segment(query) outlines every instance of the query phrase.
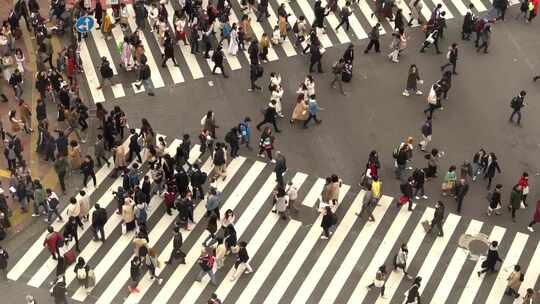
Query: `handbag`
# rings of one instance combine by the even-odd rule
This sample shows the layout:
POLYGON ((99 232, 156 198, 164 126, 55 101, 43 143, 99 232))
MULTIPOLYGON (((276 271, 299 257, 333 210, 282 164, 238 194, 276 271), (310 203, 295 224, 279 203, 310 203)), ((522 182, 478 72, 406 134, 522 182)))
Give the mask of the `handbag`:
POLYGON ((521 200, 520 205, 520 209, 526 209, 526 206, 523 200, 522 202, 521 200))

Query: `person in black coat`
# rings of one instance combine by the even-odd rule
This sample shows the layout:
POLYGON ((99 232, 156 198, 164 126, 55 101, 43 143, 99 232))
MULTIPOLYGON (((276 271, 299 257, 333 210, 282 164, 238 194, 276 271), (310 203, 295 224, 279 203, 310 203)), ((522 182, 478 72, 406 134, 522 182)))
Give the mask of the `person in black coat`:
POLYGON ((212 61, 214 62, 214 66, 212 70, 212 74, 216 74, 216 69, 219 68, 224 78, 228 78, 228 76, 225 71, 223 63, 224 59, 224 55, 223 53, 222 46, 218 45, 214 52, 212 56, 212 61))
POLYGON ((101 59, 102 61, 100 67, 100 74, 102 78, 102 80, 100 84, 97 88, 99 91, 104 86, 106 82, 110 85, 112 85, 112 79, 114 74, 107 57, 102 57, 101 59))
POLYGON ((199 166, 198 164, 194 164, 192 168, 193 168, 193 170, 190 177, 191 184, 193 191, 193 199, 197 199, 197 193, 199 193, 199 197, 201 200, 204 199, 204 191, 202 187, 206 181, 207 179, 207 175, 206 173, 201 171, 199 166))
POLYGON ((492 273, 496 271, 495 267, 496 267, 497 262, 501 262, 502 264, 503 260, 500 257, 498 251, 498 242, 496 241, 492 241, 489 247, 487 255, 486 260, 481 263, 482 270, 481 270, 477 272, 478 276, 479 276, 483 273, 490 272, 492 273))
POLYGON ((179 227, 175 227, 173 231, 174 231, 173 242, 173 248, 170 256, 166 264, 172 264, 174 260, 178 259, 180 260, 180 264, 186 264, 185 262, 185 258, 186 254, 182 251, 183 239, 183 237, 180 231, 179 227))
POLYGON ((135 129, 130 129, 130 133, 131 135, 129 141, 129 150, 128 155, 127 162, 131 162, 133 158, 133 153, 136 156, 139 163, 142 163, 142 158, 140 153, 141 151, 141 147, 139 143, 139 136, 142 134, 137 134, 135 129))
POLYGON ((352 64, 354 60, 354 45, 352 44, 350 44, 345 51, 343 55, 343 59, 344 59, 346 63, 352 64))
POLYGON ((248 49, 249 56, 251 65, 258 65, 259 63, 259 48, 258 44, 256 40, 253 40, 250 45, 248 49))
POLYGON ((314 28, 318 28, 323 29, 324 25, 324 19, 329 13, 329 11, 327 12, 325 7, 323 7, 320 0, 316 0, 314 6, 314 15, 315 17, 312 26, 314 28))
POLYGON ((83 187, 86 187, 87 185, 88 178, 91 177, 95 188, 97 185, 96 177, 95 172, 95 167, 94 162, 91 156, 90 155, 86 155, 85 159, 81 165, 81 171, 83 175, 83 187))
POLYGON ((68 240, 75 239, 75 246, 77 251, 80 252, 79 242, 78 233, 77 229, 78 227, 77 219, 74 217, 70 217, 64 228, 64 239, 68 240))
POLYGON ((426 177, 424 169, 419 168, 414 171, 412 176, 414 180, 414 193, 415 199, 419 200, 420 198, 420 193, 423 199, 427 199, 428 198, 425 194, 424 186, 426 177))
POLYGON ((162 64, 162 68, 166 68, 166 62, 170 59, 172 59, 174 66, 178 66, 178 64, 176 61, 174 54, 174 42, 172 38, 170 36, 169 32, 166 32, 164 43, 164 51, 162 64))
POLYGON ((438 237, 442 237, 444 235, 442 225, 443 224, 445 208, 442 202, 443 201, 438 201, 435 206, 435 210, 433 219, 432 219, 430 227, 428 231, 429 234, 433 229, 436 226, 439 231, 438 237))
POLYGON ((329 206, 327 206, 326 208, 325 206, 324 214, 321 222, 321 226, 323 229, 323 235, 320 237, 323 239, 327 239, 329 238, 331 233, 330 229, 336 222, 335 216, 329 206))
POLYGON ((491 152, 488 158, 488 162, 487 166, 485 170, 484 179, 488 179, 488 182, 487 189, 490 189, 492 181, 495 175, 496 171, 500 174, 501 170, 498 164, 497 158, 495 154, 491 152))
POLYGON ((408 198, 408 211, 412 211, 413 209, 413 203, 412 201, 413 197, 414 183, 414 179, 412 176, 408 178, 407 182, 404 183, 400 185, 400 189, 403 195, 408 198))
POLYGON ((139 282, 141 278, 141 274, 142 262, 139 256, 135 255, 132 259, 130 265, 130 277, 132 281, 128 287, 128 290, 130 293, 135 292, 140 292, 137 288, 138 282, 139 282))
POLYGON ((313 68, 316 64, 317 66, 318 73, 323 73, 321 59, 322 61, 322 55, 321 50, 319 46, 315 44, 311 44, 310 49, 311 56, 310 59, 309 73, 313 73, 313 68))
POLYGON ((286 159, 283 154, 279 151, 277 151, 275 168, 274 169, 275 174, 278 187, 279 188, 285 189, 285 185, 283 177, 283 175, 287 170, 286 159))
POLYGON ((419 290, 422 278, 420 277, 416 277, 413 284, 406 293, 406 299, 405 303, 421 303, 419 290))
POLYGON ((462 40, 464 40, 469 41, 473 31, 474 25, 474 19, 475 17, 473 11, 474 5, 471 3, 468 8, 466 15, 464 17, 462 27, 462 40))
POLYGON ((107 213, 106 209, 100 207, 100 206, 97 202, 95 205, 95 209, 92 214, 92 231, 94 235, 94 241, 98 241, 99 240, 98 235, 98 231, 101 236, 101 241, 104 242, 105 240, 104 225, 106 224, 107 220, 107 213))
POLYGON ((263 68, 261 65, 252 63, 251 65, 250 63, 250 83, 251 85, 248 91, 253 91, 257 90, 261 91, 263 89, 255 83, 262 76, 261 73, 261 69, 263 72, 263 68))
POLYGON ((261 126, 267 123, 271 123, 273 125, 274 129, 277 133, 281 132, 277 126, 276 121, 277 113, 275 108, 276 102, 275 100, 272 100, 265 111, 264 116, 264 120, 258 124, 257 125, 256 127, 259 131, 261 126))
POLYGON ((457 204, 457 213, 461 213, 462 204, 465 196, 468 192, 469 188, 469 186, 466 180, 467 179, 461 178, 457 184, 456 185, 454 190, 455 192, 455 197, 457 204))
POLYGON ((9 256, 8 252, 0 246, 0 279, 5 280, 7 280, 7 271, 9 256))
POLYGON ((175 175, 175 182, 178 193, 182 196, 187 192, 189 184, 189 178, 187 174, 183 168, 179 168, 178 172, 175 175))

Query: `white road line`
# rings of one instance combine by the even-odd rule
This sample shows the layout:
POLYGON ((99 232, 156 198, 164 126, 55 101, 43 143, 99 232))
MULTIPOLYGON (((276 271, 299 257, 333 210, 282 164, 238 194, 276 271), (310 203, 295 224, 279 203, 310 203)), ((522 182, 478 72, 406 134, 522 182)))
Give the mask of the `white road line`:
MULTIPOLYGON (((399 9, 401 9, 405 20, 403 21, 407 22, 410 20, 411 16, 411 12, 409 8, 406 0, 402 0, 400 1, 396 1, 395 3, 399 9)), ((416 23, 412 25, 414 27, 419 25, 416 23)), ((367 16, 366 17, 367 19, 367 16)))
POLYGON ((518 232, 514 238, 511 246, 505 257, 503 258, 503 262, 497 275, 497 277, 494 283, 491 287, 491 291, 485 303, 499 303, 503 297, 507 284, 507 278, 513 270, 514 265, 518 264, 521 255, 524 249, 526 244, 529 237, 528 235, 518 232))
MULTIPOLYGON (((540 242, 539 242, 527 268, 524 276, 524 280, 521 285, 519 293, 521 295, 525 295, 528 288, 534 288, 538 279, 540 275, 540 242)), ((522 300, 521 297, 514 301, 514 304, 521 304, 522 300)), ((524 269, 522 267, 522 272, 524 269)))
MULTIPOLYGON (((322 215, 319 215, 317 219, 300 245, 281 274, 278 280, 266 298, 264 302, 266 304, 276 303, 285 293, 290 284, 315 245, 320 238, 321 234, 321 225, 322 215)), ((310 206, 315 206, 324 185, 324 179, 322 185, 316 182, 304 199, 303 205, 310 206)), ((339 202, 341 202, 350 188, 348 185, 342 185, 339 202)))
MULTIPOLYGON (((432 298, 431 304, 438 304, 440 301, 440 299, 447 299, 454 285, 463 266, 467 260, 468 255, 469 251, 463 248, 458 247, 446 269, 445 273, 440 282, 432 298)), ((469 235, 477 235, 481 230, 483 223, 476 220, 472 220, 469 225, 465 233, 469 235)))
POLYGON ((325 184, 325 179, 319 178, 318 178, 310 191, 307 195, 305 199, 303 200, 302 205, 309 207, 318 207, 317 203, 325 184))
MULTIPOLYGON (((426 234, 422 223, 426 221, 430 221, 433 217, 434 213, 434 209, 430 207, 427 207, 418 223, 410 237, 407 243, 407 247, 409 252, 408 257, 408 265, 413 260, 420 247, 423 243, 426 234)), ((385 284, 385 295, 387 299, 384 299, 380 297, 377 299, 376 304, 383 304, 388 303, 388 299, 391 299, 399 286, 404 276, 402 272, 398 272, 392 271, 389 276, 385 284)))
MULTIPOLYGON (((342 25, 337 31, 336 28, 340 21, 334 12, 330 11, 326 19, 336 35, 338 39, 341 44, 347 43, 351 42, 347 34, 345 25, 342 25)), ((327 6, 327 2, 325 0, 321 1, 321 5, 325 7, 327 6)), ((352 14, 349 18, 350 21, 350 17, 354 17, 353 16, 352 14)))
POLYGON ((281 256, 303 223, 295 220, 290 220, 286 227, 269 252, 265 255, 265 259, 257 269, 255 269, 255 273, 246 288, 243 289, 243 292, 237 302, 238 303, 251 303, 257 292, 273 269, 273 266, 277 264, 281 256))
MULTIPOLYGON (((348 277, 350 276, 363 253, 369 240, 372 238, 384 215, 392 203, 392 198, 384 195, 378 202, 382 205, 377 207, 372 211, 375 218, 375 222, 367 222, 358 235, 338 270, 332 275, 332 279, 328 285, 333 288, 327 288, 319 302, 322 303, 335 303, 338 296, 346 282, 348 277)), ((376 273, 377 268, 383 264, 388 254, 395 242, 399 238, 399 234, 407 222, 412 213, 405 208, 401 208, 391 227, 386 233, 385 237, 380 246, 360 280, 352 297, 356 303, 361 303, 364 296, 358 293, 365 290, 367 285, 362 279, 367 276, 371 279, 375 278, 374 269, 376 273)))
MULTIPOLYGON (((366 0, 362 1, 358 1, 358 5, 362 13, 367 20, 371 27, 372 27, 377 23, 378 23, 378 19, 374 14, 372 18, 372 16, 373 12, 371 8, 367 3, 366 0)), ((379 28, 381 29, 380 34, 384 34, 385 32, 382 26, 379 28)), ((362 39, 367 38, 367 35, 364 31, 364 35, 363 37, 359 37, 359 39, 362 39)), ((402 0, 400 1, 395 1, 398 2, 402 2, 406 0, 402 0)), ((405 17, 409 15, 405 15, 405 11, 403 11, 405 17)), ((371 28, 367 31, 370 32, 371 28)), ((405 6, 407 5, 402 5, 405 6)))
MULTIPOLYGON (((178 41, 177 43, 187 64, 191 74, 194 79, 199 79, 204 77, 201 69, 194 54, 191 54, 191 47, 184 45, 184 41, 178 41)), ((174 13, 174 9, 169 1, 165 5, 168 15, 168 23, 171 28, 175 29, 175 26, 173 22, 174 13)))
MULTIPOLYGON (((286 36, 284 40, 281 44, 281 46, 288 58, 289 57, 297 55, 297 53, 295 49, 288 36, 286 36)), ((271 15, 268 17, 268 21, 272 28, 272 30, 274 26, 278 25, 278 19, 276 14, 270 4, 268 7, 268 13, 271 15)), ((292 26, 295 24, 293 23, 290 25, 292 26)))
POLYGON ((295 304, 306 303, 314 288, 316 284, 324 274, 343 241, 350 231, 358 217, 355 214, 360 208, 365 192, 363 191, 357 195, 357 196, 345 215, 340 221, 334 233, 330 238, 323 251, 307 276, 305 277, 301 286, 297 291, 295 296, 291 303, 295 304))
MULTIPOLYGON (((202 233, 194 245, 187 254, 185 258, 186 264, 184 265, 179 265, 164 285, 162 285, 160 291, 152 303, 161 303, 168 302, 181 282, 177 278, 185 278, 190 269, 195 265, 201 252, 201 247, 199 246, 206 238, 208 234, 202 233)), ((222 182, 217 185, 219 191, 222 191, 228 183, 237 172, 245 160, 243 157, 237 157, 231 161, 227 169, 227 178, 222 182)), ((219 208, 225 210, 230 209, 234 209, 240 200, 234 199, 236 200, 229 200, 219 208)), ((128 302, 132 304, 137 302, 128 302)), ((245 183, 245 179, 241 180, 245 183)), ((137 296, 142 296, 138 294, 137 296)))
MULTIPOLYGON (((101 32, 94 28, 91 33, 97 48, 100 57, 106 57, 109 62, 114 75, 118 75, 117 69, 116 69, 114 61, 108 48, 105 40, 101 32)), ((121 84, 117 82, 117 84, 111 86, 112 91, 115 98, 120 98, 125 96, 125 93, 121 84)))
MULTIPOLYGON (((451 0, 452 4, 457 8, 461 16, 465 16, 467 12, 467 6, 460 0, 451 0)), ((468 1, 471 2, 473 1, 468 1)))
MULTIPOLYGON (((129 259, 115 277, 100 296, 95 303, 98 304, 108 304, 116 296, 130 277, 130 271, 131 259, 129 259)), ((149 235, 149 247, 154 247, 166 230, 175 219, 175 215, 169 215, 165 213, 158 223, 153 228, 149 235)), ((200 154, 200 145, 194 145, 190 152, 189 162, 192 163, 197 160, 200 154)), ((202 211, 201 216, 204 211, 204 204, 200 204, 196 206, 202 211)), ((184 232, 183 237, 188 237, 184 232)), ((106 225, 112 220, 110 218, 106 225)), ((199 218, 199 214, 196 218, 199 218)))
MULTIPOLYGON (((477 262, 473 271, 470 276, 468 280, 461 296, 459 300, 458 304, 472 304, 474 300, 485 277, 484 275, 478 277, 477 272, 481 270, 481 263, 486 259, 482 258, 477 261, 477 262)), ((495 226, 490 234, 489 238, 490 242, 493 241, 497 241, 500 243, 507 229, 497 226, 495 226)))
MULTIPOLYGON (((313 24, 314 18, 315 20, 314 13, 314 12, 310 4, 307 0, 297 0, 297 3, 302 11, 307 21, 308 21, 310 25, 313 24)), ((323 47, 326 48, 332 47, 333 45, 330 39, 327 34, 318 34, 318 36, 323 47)), ((316 31, 319 32, 319 30, 316 31)))
MULTIPOLYGON (((164 83, 159 71, 158 67, 152 53, 152 49, 150 48, 144 35, 142 32, 141 38, 141 42, 143 46, 145 51, 144 53, 147 59, 147 64, 149 65, 151 72, 151 80, 154 88, 159 88, 164 87, 164 83)), ((127 4, 128 14, 129 12, 128 23, 133 33, 137 28, 135 21, 135 15, 132 4, 127 4)))
MULTIPOLYGON (((252 11, 249 11, 249 16, 250 16, 252 20, 251 25, 253 32, 258 40, 260 41, 264 32, 264 30, 259 22, 256 21, 257 17, 255 15, 252 11)), ((270 61, 274 61, 279 59, 271 43, 270 42, 270 46, 268 50, 268 54, 267 56, 269 60, 270 61)), ((271 39, 272 35, 272 33, 266 33, 269 40, 271 39)))
MULTIPOLYGON (((248 243, 248 252, 250 252, 252 257, 255 256, 267 237, 275 226, 279 220, 279 215, 269 212, 267 216, 260 225, 259 223, 257 230, 252 238, 248 243)), ((216 294, 219 294, 222 299, 226 299, 230 292, 233 290, 234 286, 239 279, 230 282, 230 277, 235 273, 235 269, 231 268, 224 277, 224 279, 216 290, 216 294)), ((181 301, 182 304, 194 304, 208 283, 201 283, 195 282, 181 301)), ((238 237, 239 240, 242 239, 244 233, 257 214, 260 209, 256 209, 257 212, 251 212, 247 215, 242 214, 237 226, 237 230, 241 231, 238 237), (244 217, 244 221, 240 222, 244 217)), ((297 173, 293 179, 293 184, 299 189, 308 176, 302 173, 297 173)), ((248 303, 250 302, 235 301, 239 303, 248 303)), ((255 269, 259 269, 256 266, 252 265, 255 269)), ((294 233, 291 237, 294 237, 294 233)))
POLYGON ((444 235, 443 237, 436 237, 436 239, 422 264, 417 276, 420 276, 425 284, 420 287, 419 291, 420 295, 429 281, 443 253, 461 218, 460 216, 450 213, 449 213, 443 225, 444 235))
MULTIPOLYGON (((114 245, 109 249, 104 257, 100 261, 94 270, 95 276, 95 286, 103 278, 123 252, 129 245, 133 239, 134 235, 134 232, 130 232, 120 236, 119 239, 115 240, 114 245)), ((152 217, 162 202, 162 198, 158 195, 154 195, 151 199, 148 208, 148 220, 152 217)), ((102 244, 101 242, 96 243, 90 242, 83 251, 85 251, 87 256, 87 261, 90 260, 102 244)), ((74 299, 82 302, 87 298, 88 294, 84 286, 80 286, 75 292, 72 297, 74 299)), ((110 222, 109 226, 114 225, 108 232, 110 234, 122 221, 122 217, 115 212, 107 222, 106 225, 110 222)), ((173 154, 182 141, 176 139, 166 148, 166 154, 173 154)), ((104 208, 106 208, 106 202, 110 202, 114 200, 114 196, 111 191, 107 191, 104 195, 108 201, 104 201, 104 208)), ((70 282, 75 279, 75 275, 73 271, 65 271, 69 273, 70 282)), ((150 171, 145 175, 150 177, 150 171)), ((141 178, 141 186, 143 181, 141 178)), ((68 284, 66 280, 66 286, 68 284)))
MULTIPOLYGON (((383 265, 392 248, 399 238, 400 234, 407 223, 412 213, 406 208, 401 208, 397 216, 393 221, 377 251, 374 255, 355 288, 353 293, 349 299, 349 303, 361 303, 368 294, 367 286, 372 282, 380 266, 383 265)), ((357 246, 353 246, 354 249, 349 251, 349 254, 354 255, 353 263, 350 269, 344 269, 350 273, 354 269, 354 265, 360 258, 361 254, 350 252, 359 251, 364 251, 359 248, 364 248, 375 232, 375 231, 384 214, 381 210, 381 214, 374 215, 377 222, 372 225, 368 222, 354 243, 357 246)), ((387 209, 391 204, 392 198, 383 195, 381 202, 387 209)), ((376 207, 374 214, 381 208, 382 207, 376 207)), ((339 276, 333 277, 338 280, 339 276)), ((337 298, 337 293, 333 298, 337 298)))
MULTIPOLYGON (((132 304, 141 303, 141 300, 154 282, 155 281, 150 279, 150 274, 147 272, 139 282, 137 287, 141 291, 138 293, 131 293, 124 302, 127 304, 132 304)), ((206 211, 205 199, 197 204, 197 206, 194 211, 194 220, 197 221, 203 217, 206 211)), ((164 261, 168 260, 172 251, 173 247, 173 240, 171 239, 167 244, 165 248, 159 256, 157 260, 164 261)), ((203 165, 201 168, 201 171, 207 173, 209 176, 213 168, 213 162, 210 157, 203 165)), ((186 240, 194 229, 187 231, 183 232, 183 239, 186 240)), ((223 189, 223 181, 219 179, 216 183, 216 187, 219 189, 223 189)), ((161 273, 165 268, 161 269, 157 268, 157 274, 161 273)))
POLYGON ((431 12, 432 12, 430 8, 429 8, 424 0, 420 0, 422 3, 422 8, 420 14, 423 15, 424 19, 427 21, 429 21, 431 17, 431 12))
MULTIPOLYGON (((124 39, 124 34, 119 25, 113 27, 111 31, 115 41, 115 52, 119 52, 116 46, 120 43, 123 43, 124 39)), ((114 96, 119 96, 123 93, 125 97, 125 92, 123 86, 124 85, 120 82, 117 83, 111 86, 114 96)), ((109 15, 112 16, 113 13, 111 8, 107 9, 109 15)), ((114 69, 116 70, 115 66, 114 69)))
MULTIPOLYGON (((25 271, 39 255, 44 249, 43 242, 48 232, 43 232, 37 240, 31 245, 20 260, 10 270, 7 276, 10 280, 17 281, 25 271)), ((112 171, 114 167, 102 166, 96 174, 96 179, 98 187, 107 177, 112 171)), ((54 221, 51 225, 55 231, 59 231, 65 226, 65 222, 54 221)), ((97 188, 89 186, 84 189, 89 198, 96 189, 97 188)), ((122 144, 126 151, 129 144, 129 137, 122 144)), ((67 218, 66 211, 68 209, 64 209, 61 214, 63 218, 67 218)), ((112 155, 108 160, 109 162, 114 163, 112 155)), ((80 194, 75 197, 78 201, 80 198, 80 194)))
POLYGON ((81 60, 84 72, 85 77, 87 81, 89 89, 93 99, 94 103, 100 103, 106 101, 102 90, 98 90, 97 88, 100 84, 100 82, 97 74, 92 63, 92 59, 89 52, 85 41, 83 38, 79 44, 81 60))

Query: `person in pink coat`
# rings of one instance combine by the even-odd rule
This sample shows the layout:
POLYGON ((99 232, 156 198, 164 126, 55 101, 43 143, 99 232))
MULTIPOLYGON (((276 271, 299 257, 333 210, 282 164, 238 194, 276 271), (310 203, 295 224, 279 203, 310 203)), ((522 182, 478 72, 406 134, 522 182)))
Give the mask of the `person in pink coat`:
POLYGON ((535 211, 533 219, 529 224, 527 228, 532 232, 534 232, 534 230, 532 226, 537 223, 540 222, 540 200, 538 200, 536 204, 536 211, 535 211))

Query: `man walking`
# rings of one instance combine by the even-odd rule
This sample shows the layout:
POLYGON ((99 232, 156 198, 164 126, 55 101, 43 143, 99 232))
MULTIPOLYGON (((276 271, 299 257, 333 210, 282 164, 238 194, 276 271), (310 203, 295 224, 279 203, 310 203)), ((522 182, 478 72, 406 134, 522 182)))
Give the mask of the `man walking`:
POLYGON ((527 105, 524 101, 524 99, 526 95, 526 91, 522 90, 520 93, 511 100, 511 105, 510 105, 513 110, 509 118, 509 122, 513 123, 514 114, 515 116, 516 114, 518 118, 517 121, 517 125, 520 126, 521 124, 521 119, 522 115, 521 113, 521 109, 527 105))
POLYGON ((174 231, 173 242, 173 248, 171 252, 171 254, 166 264, 172 264, 173 260, 180 259, 180 264, 186 264, 185 262, 185 258, 186 254, 182 251, 183 239, 183 237, 180 231, 179 227, 175 227, 173 231, 174 231))
POLYGON ((427 117, 427 118, 425 122, 421 127, 421 131, 423 138, 419 143, 420 150, 424 152, 425 152, 427 146, 431 140, 432 136, 432 117, 427 117))
POLYGON ((430 229, 426 232, 430 233, 433 229, 436 226, 439 231, 438 236, 443 238, 443 231, 442 224, 444 217, 444 206, 441 200, 436 203, 435 209, 434 216, 431 222, 430 229))
POLYGON ((224 78, 228 78, 228 76, 225 72, 224 66, 223 65, 224 55, 222 49, 222 48, 219 44, 212 55, 212 61, 214 62, 214 66, 212 70, 212 74, 216 75, 216 69, 219 68, 224 78))
POLYGON ((212 255, 211 250, 210 248, 205 248, 201 254, 199 258, 198 263, 201 269, 200 270, 198 275, 197 276, 196 281, 200 282, 201 281, 203 276, 207 273, 210 278, 211 282, 210 283, 215 286, 217 286, 217 284, 214 272, 212 270, 213 266, 215 262, 215 256, 212 255))
POLYGON ((442 66, 441 67, 441 71, 444 71, 444 69, 451 65, 452 67, 452 74, 454 75, 458 75, 457 71, 456 73, 456 68, 458 56, 458 47, 457 49, 458 44, 453 42, 447 53, 446 58, 449 62, 447 63, 442 66))
POLYGON ((509 204, 507 208, 511 213, 513 223, 514 222, 516 222, 515 217, 517 209, 518 211, 521 207, 523 194, 523 189, 521 185, 518 184, 514 186, 510 195, 510 200, 509 204))
POLYGON ((376 23, 375 26, 373 26, 372 30, 368 33, 369 42, 365 50, 364 51, 365 54, 369 53, 369 52, 374 45, 375 47, 375 52, 379 53, 380 51, 380 46, 379 39, 380 35, 379 31, 380 27, 380 23, 376 23))
POLYGON ((341 20, 340 22, 335 29, 337 31, 344 23, 346 26, 346 31, 348 32, 350 28, 349 19, 348 20, 349 17, 352 13, 350 8, 351 4, 351 2, 349 1, 347 1, 340 11, 340 16, 341 20))
POLYGON ((313 73, 313 68, 316 64, 318 73, 323 73, 321 59, 322 61, 322 55, 320 46, 317 44, 311 44, 310 49, 311 56, 310 59, 309 73, 313 73))
POLYGON ((151 79, 151 71, 149 66, 148 66, 146 57, 143 55, 140 60, 140 63, 138 79, 141 82, 138 84, 134 84, 138 91, 143 85, 147 91, 148 89, 148 95, 151 96, 155 96, 154 92, 153 91, 153 87, 150 77, 151 79))
POLYGON ((140 135, 136 133, 136 129, 130 129, 130 134, 131 134, 130 138, 130 142, 128 147, 129 149, 127 161, 130 162, 133 160, 133 153, 136 156, 139 163, 142 163, 142 158, 140 154, 141 150, 141 147, 138 140, 140 135))
POLYGON ((276 121, 277 113, 275 109, 276 102, 277 101, 273 100, 268 104, 267 110, 266 108, 264 115, 264 120, 258 124, 257 125, 256 127, 259 131, 261 126, 267 123, 271 123, 273 125, 275 132, 280 133, 281 131, 277 126, 276 121))
POLYGON ((462 205, 464 198, 468 192, 469 188, 469 186, 465 178, 461 178, 457 184, 456 185, 454 190, 455 192, 455 197, 457 204, 457 213, 460 214, 461 212, 462 205))
POLYGON ((283 154, 279 151, 277 151, 275 168, 274 170, 276 177, 276 181, 279 189, 280 188, 285 189, 285 185, 284 181, 283 176, 287 170, 286 160, 283 154))
POLYGON ((307 125, 311 119, 315 119, 316 124, 320 124, 323 121, 317 118, 317 114, 321 109, 318 105, 315 95, 311 95, 309 98, 308 105, 308 110, 309 114, 308 119, 304 122, 303 127, 305 129, 309 127, 307 125))
POLYGON ((101 84, 96 88, 100 91, 107 82, 109 86, 112 86, 112 78, 114 74, 109 62, 106 57, 102 57, 101 60, 100 72, 102 79, 101 84))
POLYGON ((107 221, 107 214, 106 209, 99 207, 101 206, 97 203, 96 202, 94 211, 92 214, 92 230, 94 237, 94 241, 100 241, 105 242, 105 238, 104 227, 107 221), (101 236, 101 238, 98 237, 98 231, 101 236))
POLYGON ((262 65, 258 64, 250 64, 250 88, 247 90, 250 92, 257 90, 260 91, 263 89, 255 83, 263 75, 264 71, 264 69, 262 65))
POLYGON ((58 155, 58 157, 54 163, 54 168, 58 178, 61 188, 61 189, 64 194, 66 193, 65 178, 66 175, 69 169, 69 163, 65 156, 61 155, 58 155))
POLYGON ((496 271, 495 267, 496 267, 497 262, 501 262, 502 264, 503 260, 500 257, 498 251, 498 242, 496 241, 492 241, 489 247, 487 255, 486 260, 481 264, 482 270, 477 272, 477 273, 479 277, 482 273, 491 272, 491 273, 496 271))
POLYGON ((334 76, 334 78, 332 82, 331 83, 331 87, 334 88, 336 83, 338 84, 340 91, 342 95, 346 95, 346 94, 343 89, 342 76, 343 71, 344 73, 345 67, 345 60, 346 59, 342 58, 332 66, 332 72, 334 76))

